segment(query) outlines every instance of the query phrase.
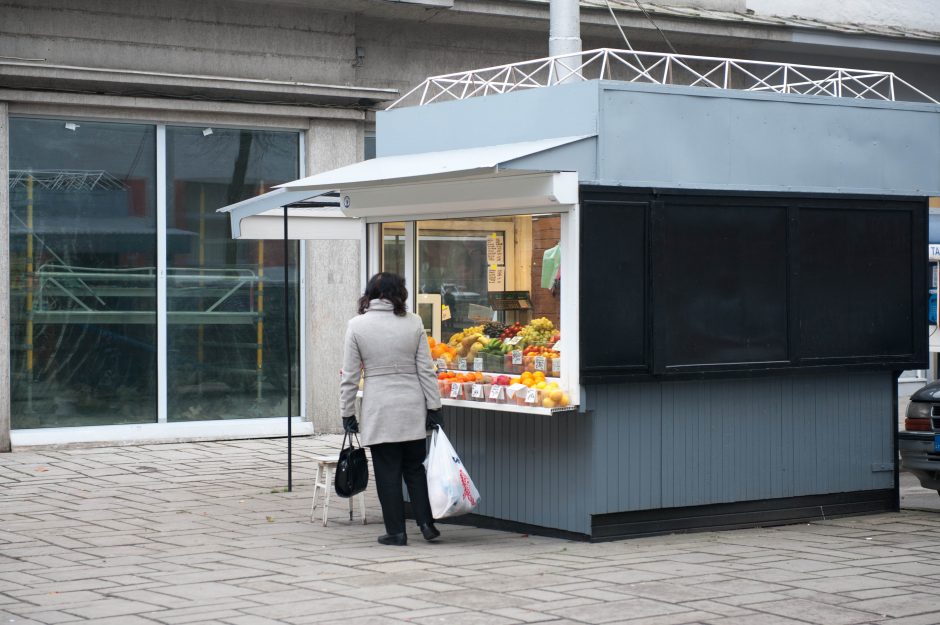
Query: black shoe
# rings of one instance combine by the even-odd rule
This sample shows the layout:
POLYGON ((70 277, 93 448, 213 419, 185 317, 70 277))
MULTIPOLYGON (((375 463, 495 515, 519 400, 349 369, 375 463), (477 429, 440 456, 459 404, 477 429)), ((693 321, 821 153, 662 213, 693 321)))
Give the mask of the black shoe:
POLYGON ((440 536, 440 532, 432 523, 418 525, 425 540, 430 541, 434 540, 440 536))
POLYGON ((398 534, 386 534, 381 536, 377 539, 379 543, 384 545, 401 546, 407 545, 407 535, 403 532, 398 534))

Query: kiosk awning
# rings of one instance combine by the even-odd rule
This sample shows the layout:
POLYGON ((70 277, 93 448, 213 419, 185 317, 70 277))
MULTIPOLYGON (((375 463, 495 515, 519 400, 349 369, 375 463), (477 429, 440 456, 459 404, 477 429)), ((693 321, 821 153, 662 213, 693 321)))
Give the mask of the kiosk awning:
POLYGON ((289 239, 355 239, 360 237, 364 222, 422 218, 470 216, 477 214, 507 214, 529 209, 563 211, 577 202, 578 173, 553 166, 557 159, 537 157, 557 148, 593 139, 593 134, 453 150, 382 157, 361 162, 284 184, 265 194, 218 209, 230 215, 233 239, 283 239, 283 207, 288 206, 289 239))
POLYGON ((229 214, 233 239, 284 239, 284 207, 288 206, 288 238, 292 240, 327 239, 356 239, 360 237, 362 225, 359 220, 347 218, 340 209, 337 196, 326 191, 290 191, 280 188, 217 210, 229 214))
POLYGON ((551 209, 557 211, 577 202, 577 172, 552 168, 550 162, 525 162, 528 157, 592 138, 587 135, 451 150, 380 157, 287 183, 278 187, 289 192, 335 191, 339 193, 341 211, 346 215, 371 221, 464 216, 518 212, 527 209, 551 209))

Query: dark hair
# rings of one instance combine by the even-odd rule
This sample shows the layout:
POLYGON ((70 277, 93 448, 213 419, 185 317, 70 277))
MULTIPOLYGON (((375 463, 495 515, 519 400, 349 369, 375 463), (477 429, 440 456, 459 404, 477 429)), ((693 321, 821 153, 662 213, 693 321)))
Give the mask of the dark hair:
POLYGON ((359 299, 358 306, 359 315, 365 313, 369 308, 370 300, 383 299, 393 304, 395 316, 404 316, 406 312, 406 303, 408 295, 404 279, 398 274, 387 272, 381 272, 374 275, 367 284, 364 295, 359 299))

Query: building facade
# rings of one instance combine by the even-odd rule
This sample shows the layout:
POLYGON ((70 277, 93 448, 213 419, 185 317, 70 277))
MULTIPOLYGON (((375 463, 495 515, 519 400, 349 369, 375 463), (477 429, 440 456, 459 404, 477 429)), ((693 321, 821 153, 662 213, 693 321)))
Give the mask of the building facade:
MULTIPOLYGON (((25 4, 0 0, 0 234, 10 242, 0 257, 0 407, 0 451, 16 444, 266 435, 282 433, 286 402, 285 351, 293 352, 298 431, 331 431, 339 422, 336 404, 341 338, 360 289, 361 247, 346 241, 312 241, 284 248, 279 241, 232 241, 221 207, 263 192, 280 183, 355 162, 374 153, 374 114, 430 75, 546 56, 549 6, 540 1, 490 2, 478 0, 347 1, 225 0, 126 4, 117 0, 42 0, 25 4), (295 329, 288 346, 283 337, 285 308, 295 329)), ((940 26, 929 11, 921 25, 852 24, 775 15, 772 1, 701 0, 649 6, 647 16, 629 2, 611 1, 633 48, 690 54, 893 71, 937 100, 940 91, 940 26)), ((582 48, 626 47, 604 2, 582 2, 582 48)))

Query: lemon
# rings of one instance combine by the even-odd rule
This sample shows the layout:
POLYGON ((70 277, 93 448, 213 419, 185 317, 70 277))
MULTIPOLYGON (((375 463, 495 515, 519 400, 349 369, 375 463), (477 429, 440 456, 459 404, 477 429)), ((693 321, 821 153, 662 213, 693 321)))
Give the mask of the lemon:
POLYGON ((550 399, 556 403, 560 403, 564 397, 564 393, 560 390, 556 389, 551 391, 549 395, 550 399))
POLYGON ((553 408, 557 405, 556 404, 551 398, 547 397, 542 402, 543 407, 548 408, 553 408))

